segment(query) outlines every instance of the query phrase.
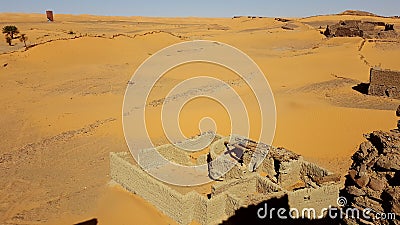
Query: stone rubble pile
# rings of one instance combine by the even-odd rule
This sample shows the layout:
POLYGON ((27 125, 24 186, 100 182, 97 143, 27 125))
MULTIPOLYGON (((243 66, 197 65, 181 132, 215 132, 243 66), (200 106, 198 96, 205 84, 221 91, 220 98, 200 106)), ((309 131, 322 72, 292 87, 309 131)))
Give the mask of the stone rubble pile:
MULTIPOLYGON (((396 129, 388 132, 380 131, 376 131, 364 136, 367 140, 360 145, 358 150, 352 157, 353 163, 346 178, 345 188, 342 194, 346 197, 348 201, 347 208, 355 208, 360 210, 360 218, 349 218, 344 220, 348 224, 400 224, 400 155, 400 130, 396 129), (362 216, 362 211, 367 208, 371 209, 370 218, 362 216), (396 219, 380 219, 383 217, 393 216, 394 212, 396 219)), ((400 116, 400 107, 396 113, 400 116)))
POLYGON ((374 39, 374 38, 378 39, 397 38, 399 34, 396 32, 394 24, 386 24, 385 22, 375 21, 350 20, 349 20, 344 20, 332 25, 326 27, 325 31, 321 31, 321 33, 330 38, 333 37, 360 37, 370 39, 374 39))

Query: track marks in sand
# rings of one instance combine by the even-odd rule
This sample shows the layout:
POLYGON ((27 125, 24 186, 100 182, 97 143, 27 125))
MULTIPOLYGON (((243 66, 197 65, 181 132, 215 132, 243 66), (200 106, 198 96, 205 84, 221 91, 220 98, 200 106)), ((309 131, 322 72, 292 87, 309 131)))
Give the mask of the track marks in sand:
POLYGON ((30 182, 26 180, 20 179, 12 179, 0 192, 0 222, 7 224, 39 224, 41 221, 26 221, 23 215, 23 211, 28 211, 39 207, 42 203, 35 200, 35 196, 37 196, 41 190, 30 182), (17 202, 16 199, 21 199, 17 202), (33 185, 36 188, 32 188, 33 185), (21 190, 17 192, 15 190, 21 190))
POLYGON ((114 34, 110 37, 105 36, 101 35, 87 34, 82 34, 76 35, 69 37, 62 37, 50 39, 45 41, 41 41, 37 43, 34 43, 26 47, 19 49, 7 52, 0 52, 0 55, 8 54, 17 52, 22 51, 27 51, 32 48, 56 41, 62 41, 78 39, 87 37, 94 38, 114 39, 118 37, 124 37, 134 39, 138 37, 142 37, 150 35, 161 34, 167 34, 181 40, 189 40, 189 37, 176 34, 168 31, 158 30, 152 30, 154 31, 149 31, 144 33, 131 35, 121 33, 115 34, 114 34))
MULTIPOLYGON (((197 88, 193 88, 181 93, 163 98, 153 100, 146 105, 148 106, 157 107, 161 105, 166 104, 169 102, 185 97, 191 97, 196 96, 205 95, 218 91, 222 91, 227 88, 226 87, 226 86, 222 84, 217 84, 219 85, 204 85, 197 88)), ((225 81, 225 84, 229 84, 231 86, 235 86, 239 87, 245 85, 245 81, 241 79, 237 79, 233 80, 225 81)))
POLYGON ((46 205, 53 206, 57 204, 63 196, 54 196, 52 197, 48 196, 43 198, 43 196, 46 196, 46 191, 37 184, 24 179, 11 178, 9 182, 0 190, 0 224, 39 224, 45 222, 33 217, 25 214, 27 213, 25 212, 34 211, 46 205))
MULTIPOLYGON (((117 34, 112 36, 111 39, 114 39, 115 37, 119 37, 121 36, 130 38, 135 39, 133 38, 141 37, 149 35, 164 33, 164 34, 168 34, 174 37, 178 38, 182 40, 186 40, 190 38, 185 36, 175 34, 171 32, 160 30, 154 30, 156 31, 152 31, 146 32, 142 34, 129 35, 125 34, 117 34)), ((102 37, 101 35, 100 37, 102 37)))
POLYGON ((371 67, 371 65, 367 60, 365 56, 361 53, 363 48, 364 47, 366 43, 366 39, 363 39, 358 48, 359 55, 360 59, 361 60, 365 63, 364 64, 370 67, 371 67))
POLYGON ((99 120, 82 128, 79 129, 66 131, 54 136, 47 138, 45 138, 40 141, 33 143, 28 144, 17 150, 11 153, 6 153, 0 156, 0 164, 7 162, 11 162, 16 163, 16 161, 24 160, 29 158, 39 150, 42 150, 55 143, 68 141, 77 136, 82 135, 88 134, 94 132, 94 130, 108 123, 117 120, 114 118, 110 118, 103 120, 99 120))

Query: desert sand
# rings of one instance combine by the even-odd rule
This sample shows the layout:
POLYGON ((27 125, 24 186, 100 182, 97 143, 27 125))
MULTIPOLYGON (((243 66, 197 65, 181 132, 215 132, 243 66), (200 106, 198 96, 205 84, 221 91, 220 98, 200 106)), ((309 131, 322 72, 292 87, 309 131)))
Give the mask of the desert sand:
MULTIPOLYGON (((18 40, 13 41, 14 46, 8 46, 4 41, 0 41, 0 135, 1 139, 0 158, 0 224, 71 224, 98 217, 99 224, 129 224, 135 221, 139 224, 175 224, 171 220, 140 198, 109 184, 109 152, 128 151, 122 129, 121 112, 125 89, 133 73, 144 60, 164 47, 184 41, 201 39, 224 42, 245 52, 257 63, 266 76, 273 90, 277 109, 277 127, 273 145, 284 147, 304 156, 308 160, 341 174, 345 174, 351 163, 351 156, 363 140, 363 134, 375 130, 389 130, 395 127, 396 120, 394 111, 400 103, 396 100, 363 94, 351 88, 361 83, 368 83, 370 67, 375 66, 400 71, 400 40, 368 42, 358 37, 328 39, 319 32, 319 28, 342 20, 357 19, 394 23, 396 29, 400 28, 400 19, 365 16, 343 15, 331 15, 292 19, 288 22, 282 22, 269 18, 162 18, 55 15, 55 23, 46 22, 45 14, 0 14, 0 26, 14 25, 29 38, 27 44, 33 46, 26 50, 18 40), (293 29, 282 29, 286 25, 293 29)), ((181 116, 182 129, 187 136, 198 134, 198 120, 205 116, 214 117, 218 125, 218 133, 229 135, 229 123, 227 115, 221 106, 205 99, 199 99, 188 104, 184 109, 181 116)), ((174 85, 187 78, 206 72, 226 81, 235 80, 237 76, 227 69, 203 63, 197 63, 176 68, 167 73, 158 83, 150 96, 150 100, 156 101, 163 98, 174 85)), ((152 128, 150 134, 157 145, 165 142, 159 118, 161 106, 149 106, 148 126, 152 128)), ((255 102, 246 86, 233 87, 245 98, 252 112, 256 112, 255 102)), ((260 116, 255 113, 250 120, 252 125, 251 136, 258 135, 260 116)))

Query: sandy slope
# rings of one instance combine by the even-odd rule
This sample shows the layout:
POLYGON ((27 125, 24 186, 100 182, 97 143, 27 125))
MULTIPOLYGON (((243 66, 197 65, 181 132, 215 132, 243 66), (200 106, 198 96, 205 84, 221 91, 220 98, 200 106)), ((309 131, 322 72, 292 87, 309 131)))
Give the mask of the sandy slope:
MULTIPOLYGON (((14 40, 15 46, 11 47, 0 41, 0 100, 1 104, 0 131, 1 142, 0 155, 0 224, 35 224, 47 221, 51 224, 59 223, 56 218, 65 218, 61 222, 68 224, 95 217, 99 218, 100 224, 111 224, 110 218, 114 218, 113 225, 138 220, 144 223, 174 223, 139 198, 109 187, 109 151, 127 151, 122 131, 121 114, 123 96, 127 83, 135 70, 146 58, 164 47, 186 40, 204 39, 221 41, 239 48, 253 58, 266 75, 274 92, 277 108, 277 127, 274 144, 288 148, 336 172, 344 173, 349 165, 349 158, 363 138, 362 134, 373 130, 393 128, 396 120, 393 111, 400 102, 396 100, 367 96, 353 90, 352 87, 362 82, 368 82, 370 66, 378 65, 390 69, 399 69, 400 45, 398 39, 391 42, 365 42, 360 38, 336 38, 328 40, 318 32, 317 27, 345 19, 359 19, 382 20, 400 25, 399 20, 367 17, 343 16, 324 16, 299 19, 288 23, 295 30, 285 30, 281 28, 285 23, 266 18, 260 19, 143 18, 139 17, 109 17, 57 15, 54 23, 45 22, 43 15, 1 14, 0 25, 14 24, 29 37, 28 44, 38 44, 24 52, 21 44, 14 40)), ((204 116, 214 116, 219 125, 218 132, 226 135, 229 131, 226 114, 220 106, 201 99, 188 105, 182 113, 181 121, 185 134, 189 136, 198 133, 198 123, 194 121, 204 116)), ((161 99, 174 85, 191 76, 197 76, 202 70, 229 82, 236 75, 225 69, 210 65, 190 65, 169 71, 150 96, 154 100, 161 99)), ((158 119, 161 106, 151 107, 149 123, 152 136, 157 143, 165 142, 158 119)), ((239 86, 234 89, 246 98, 249 108, 255 111, 255 103, 246 87, 239 86)), ((252 135, 256 135, 259 130, 259 114, 251 117, 252 135)))

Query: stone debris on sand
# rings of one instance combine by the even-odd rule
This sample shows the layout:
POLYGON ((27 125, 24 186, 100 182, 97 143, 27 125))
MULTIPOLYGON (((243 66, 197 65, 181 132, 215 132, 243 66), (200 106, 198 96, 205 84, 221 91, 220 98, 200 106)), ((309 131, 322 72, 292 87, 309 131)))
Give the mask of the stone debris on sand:
POLYGON ((400 206, 400 131, 396 129, 388 132, 382 131, 375 131, 365 136, 367 140, 360 145, 358 151, 352 156, 353 162, 346 179, 345 184, 346 186, 343 193, 349 200, 348 208, 352 207, 361 210, 368 208, 372 209, 371 220, 364 218, 357 219, 353 218, 344 219, 347 224, 368 224, 368 222, 375 224, 399 224, 400 206), (374 220, 375 217, 385 214, 389 216, 391 212, 396 214, 396 220, 374 220))

